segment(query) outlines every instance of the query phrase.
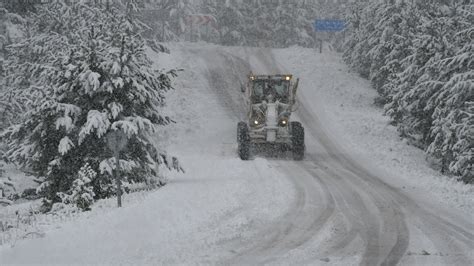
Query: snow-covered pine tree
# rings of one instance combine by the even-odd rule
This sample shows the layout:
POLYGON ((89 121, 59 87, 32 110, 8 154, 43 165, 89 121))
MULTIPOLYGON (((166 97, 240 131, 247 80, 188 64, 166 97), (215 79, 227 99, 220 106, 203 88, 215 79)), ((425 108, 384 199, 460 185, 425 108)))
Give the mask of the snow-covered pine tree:
POLYGON ((311 25, 312 19, 309 13, 311 11, 306 9, 293 2, 286 2, 286 1, 275 7, 272 15, 273 21, 273 30, 272 39, 273 43, 272 47, 288 47, 291 45, 299 45, 305 47, 310 47, 314 41, 307 30, 312 31, 311 25))
MULTIPOLYGON (((403 64, 412 54, 413 41, 416 35, 416 28, 420 21, 420 17, 422 17, 419 13, 418 9, 409 8, 409 6, 404 6, 400 11, 399 17, 400 21, 391 39, 392 45, 391 50, 387 56, 385 65, 381 67, 381 72, 385 74, 384 77, 379 78, 383 84, 378 90, 383 98, 381 103, 385 103, 385 110, 392 109, 396 109, 396 101, 393 100, 393 95, 400 91, 400 74, 405 71, 412 71, 407 69, 411 68, 411 64, 403 64)), ((392 120, 399 122, 393 115, 392 120)))
POLYGON ((173 31, 181 40, 185 40, 185 38, 189 38, 191 35, 191 28, 189 22, 190 17, 189 16, 196 13, 196 8, 191 0, 178 0, 173 2, 173 4, 169 7, 170 13, 170 20, 169 22, 171 31, 173 31))
POLYGON ((363 26, 362 21, 363 11, 367 5, 366 3, 352 3, 349 7, 347 11, 345 16, 347 21, 348 33, 347 39, 344 45, 344 51, 342 55, 343 59, 348 65, 352 67, 352 63, 354 60, 355 53, 354 48, 362 41, 361 37, 359 33, 364 25, 363 26))
POLYGON ((330 7, 334 9, 337 5, 333 3, 327 3, 323 5, 315 1, 300 0, 290 1, 283 0, 269 1, 242 0, 236 1, 205 0, 195 2, 196 8, 203 13, 214 15, 217 19, 218 23, 218 31, 220 35, 221 43, 225 45, 240 45, 278 47, 286 47, 290 45, 296 45, 311 46, 313 43, 312 31, 313 31, 311 24, 316 17, 316 12, 321 10, 321 7, 330 7))
POLYGON ((200 13, 210 15, 214 17, 214 20, 204 25, 203 32, 201 35, 201 40, 211 43, 220 43, 220 35, 216 16, 218 13, 220 3, 217 2, 213 0, 202 0, 200 6, 198 6, 198 8, 200 13))
MULTIPOLYGON (((6 54, 7 36, 6 22, 5 18, 7 14, 7 10, 5 9, 0 8, 0 63, 0 93, 4 94, 4 83, 5 79, 4 68, 4 59, 6 54)), ((5 106, 2 106, 0 101, 0 130, 4 129, 7 119, 5 110, 5 106)))
POLYGON ((410 89, 402 96, 401 100, 403 103, 404 112, 407 114, 400 127, 405 135, 412 137, 418 141, 420 145, 426 147, 432 140, 430 136, 430 130, 432 123, 433 108, 427 108, 427 103, 433 95, 438 91, 440 83, 434 84, 432 81, 439 79, 441 73, 438 68, 433 67, 435 63, 448 55, 451 46, 450 41, 453 31, 448 18, 442 9, 437 6, 433 6, 431 11, 427 13, 424 22, 420 25, 420 29, 414 42, 418 61, 417 60, 418 71, 414 73, 418 75, 415 83, 410 85, 410 89))
MULTIPOLYGON (((429 23, 428 14, 429 9, 421 8, 417 5, 409 5, 402 11, 405 16, 406 23, 403 28, 400 45, 399 43, 398 47, 400 57, 394 58, 394 62, 398 67, 398 71, 388 76, 387 83, 381 88, 386 97, 385 111, 398 126, 402 136, 410 138, 414 140, 413 144, 423 148, 423 137, 415 137, 421 134, 412 133, 413 129, 406 125, 409 113, 405 99, 406 95, 411 91, 424 72, 424 66, 434 53, 429 35, 423 34, 423 25, 429 23)), ((396 71, 397 67, 392 69, 396 71)))
POLYGON ((218 14, 217 20, 219 21, 220 29, 220 41, 222 45, 236 46, 243 45, 247 42, 244 34, 245 16, 237 6, 229 1, 226 1, 226 3, 223 7, 218 14))
MULTIPOLYGON (((141 15, 148 17, 147 22, 161 40, 189 39, 191 34, 190 15, 203 14, 208 14, 217 18, 218 24, 216 28, 212 27, 193 26, 193 40, 204 40, 212 42, 220 42, 226 45, 236 45, 241 44, 253 46, 265 46, 284 47, 296 44, 306 46, 313 46, 312 22, 317 18, 339 18, 342 11, 349 0, 338 0, 337 2, 312 0, 273 0, 269 1, 241 0, 236 1, 208 0, 193 1, 189 0, 172 1, 168 0, 147 0, 137 2, 138 5, 145 9, 141 15), (159 14, 164 14, 169 19, 163 24, 161 19, 156 17, 159 14), (148 13, 147 9, 153 9, 157 12, 148 13)), ((331 34, 330 37, 333 41, 342 39, 342 34, 331 34)), ((97 2, 109 2, 106 0, 101 0, 97 2)), ((118 2, 128 2, 124 0, 118 2)), ((117 1, 109 1, 114 3, 117 1)))
POLYGON ((246 40, 246 44, 250 46, 261 47, 261 46, 270 47, 272 46, 272 41, 273 21, 273 16, 271 8, 267 3, 260 1, 247 1, 241 6, 244 17, 244 35, 246 40))
POLYGON ((90 206, 93 204, 95 195, 91 182, 96 179, 97 173, 92 169, 87 162, 79 171, 76 178, 73 182, 71 190, 63 200, 65 200, 69 203, 76 205, 80 210, 86 211, 90 210, 90 206))
POLYGON ((41 4, 42 0, 0 0, 0 4, 2 4, 4 8, 5 8, 11 12, 18 14, 25 14, 29 12, 33 12, 36 10, 36 6, 40 4, 41 4))
POLYGON ((354 20, 351 23, 352 27, 348 42, 343 57, 347 64, 359 73, 362 77, 369 78, 372 63, 371 58, 369 55, 369 51, 375 46, 381 36, 381 32, 376 27, 378 21, 373 18, 378 18, 378 14, 384 9, 384 4, 379 2, 373 3, 366 3, 362 2, 359 7, 354 9, 354 14, 350 17, 354 20))
POLYGON ((4 8, 0 8, 0 131, 6 128, 16 117, 18 112, 18 108, 12 109, 3 103, 9 102, 9 96, 6 90, 5 77, 5 59, 8 55, 7 46, 11 45, 21 39, 24 28, 25 20, 19 15, 11 12, 4 8))
POLYGON ((113 156, 106 146, 106 133, 120 129, 129 139, 120 161, 122 179, 140 183, 151 176, 157 176, 158 165, 163 164, 170 168, 181 169, 175 158, 170 158, 162 151, 157 150, 150 138, 157 127, 172 122, 171 118, 161 115, 160 108, 165 102, 165 92, 171 89, 171 78, 176 75, 175 71, 155 72, 145 52, 144 41, 139 34, 140 28, 134 23, 132 18, 112 7, 108 9, 82 1, 69 4, 59 1, 53 1, 39 10, 32 36, 13 48, 7 62, 7 81, 16 101, 25 101, 30 108, 23 116, 23 122, 10 128, 1 135, 8 141, 8 158, 31 168, 36 175, 45 177, 41 189, 47 207, 60 200, 57 193, 69 191, 80 168, 87 163, 98 173, 92 184, 97 199, 111 195, 112 172, 115 167, 113 156))
POLYGON ((448 56, 433 63, 430 68, 436 69, 432 72, 438 73, 435 78, 425 82, 428 91, 435 91, 428 101, 425 110, 433 110, 433 123, 430 129, 430 137, 433 139, 427 150, 428 155, 440 160, 443 171, 459 175, 465 182, 474 183, 474 73, 474 46, 470 40, 470 36, 474 33, 474 27, 471 23, 474 19, 474 5, 457 5, 451 7, 451 15, 447 21, 453 34, 449 41, 448 56))
POLYGON ((165 0, 159 1, 148 1, 140 11, 139 14, 140 18, 151 28, 147 32, 150 38, 154 38, 158 40, 163 42, 168 41, 179 41, 179 36, 172 29, 170 18, 176 1, 170 0, 165 0))
POLYGON ((1 162, 0 164, 0 206, 3 205, 8 205, 12 204, 12 202, 8 197, 9 193, 11 193, 15 191, 15 184, 11 179, 11 178, 4 176, 5 172, 3 168, 4 166, 1 162))
POLYGON ((409 4, 399 4, 395 1, 370 4, 366 14, 359 15, 362 9, 356 9, 353 24, 356 30, 350 37, 344 57, 349 64, 363 75, 369 75, 376 88, 381 85, 379 92, 388 102, 385 106, 387 112, 398 126, 402 136, 411 139, 412 143, 426 150, 428 155, 440 161, 443 172, 459 175, 466 182, 473 182, 473 107, 474 88, 473 75, 473 46, 470 42, 473 31, 472 25, 474 5, 467 1, 437 1, 433 2, 415 1, 409 4), (400 12, 394 12, 389 16, 377 16, 392 5, 398 5, 400 12), (386 30, 393 28, 392 34, 377 34, 379 28, 386 30), (375 29, 371 29, 374 24, 367 17, 371 17, 379 25, 375 29), (391 21, 395 17, 397 27, 393 27, 391 21), (381 45, 389 38, 389 47, 381 45), (370 56, 366 56, 367 46, 371 49, 370 56), (362 36, 368 36, 365 40, 362 36), (366 67, 371 64, 371 68, 366 67))
POLYGON ((380 96, 378 103, 386 103, 393 88, 389 82, 396 79, 396 75, 402 70, 400 61, 409 55, 410 35, 412 35, 410 28, 416 25, 416 17, 412 11, 404 1, 397 3, 389 3, 382 6, 378 15, 375 19, 378 23, 375 28, 374 38, 375 36, 374 47, 368 53, 371 62, 369 78, 373 86, 378 92, 380 96))

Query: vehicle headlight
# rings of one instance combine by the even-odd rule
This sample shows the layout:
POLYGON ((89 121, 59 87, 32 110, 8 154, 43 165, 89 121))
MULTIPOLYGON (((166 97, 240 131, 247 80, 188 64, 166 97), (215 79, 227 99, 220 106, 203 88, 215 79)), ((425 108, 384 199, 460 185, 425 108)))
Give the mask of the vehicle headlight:
POLYGON ((288 118, 283 118, 279 120, 279 126, 280 126, 284 127, 288 125, 288 118))
POLYGON ((250 118, 250 125, 256 127, 260 126, 265 124, 265 117, 260 115, 255 115, 250 118))

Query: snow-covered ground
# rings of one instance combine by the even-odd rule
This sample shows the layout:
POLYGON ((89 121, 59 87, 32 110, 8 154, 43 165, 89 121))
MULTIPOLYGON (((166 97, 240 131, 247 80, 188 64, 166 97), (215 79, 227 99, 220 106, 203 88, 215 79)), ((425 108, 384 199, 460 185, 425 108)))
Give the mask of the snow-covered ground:
POLYGON ((78 215, 75 222, 51 221, 60 224, 56 230, 49 231, 55 225, 41 226, 38 230, 48 231, 45 237, 26 241, 17 241, 14 247, 7 245, 1 248, 0 263, 97 263, 168 264, 202 262, 231 254, 231 250, 226 251, 216 250, 220 242, 252 236, 257 233, 247 229, 254 223, 262 224, 277 219, 285 212, 294 193, 290 182, 286 179, 263 158, 250 162, 244 162, 237 159, 235 151, 235 116, 229 112, 223 112, 220 100, 209 88, 207 73, 207 62, 195 60, 188 54, 173 50, 172 56, 162 54, 159 58, 153 55, 158 67, 171 67, 184 68, 176 84, 176 92, 169 95, 169 102, 167 110, 178 123, 167 128, 156 139, 164 140, 166 148, 180 159, 186 173, 169 173, 169 183, 158 190, 130 203, 126 196, 124 200, 124 208, 102 213, 102 206, 114 206, 114 200, 94 206, 91 214, 78 215))
MULTIPOLYGON (((167 173, 170 182, 159 190, 125 196, 123 209, 114 209, 114 199, 99 201, 91 212, 73 215, 70 219, 39 218, 36 239, 22 239, 0 247, 0 265, 13 263, 48 264, 92 263, 109 264, 278 264, 345 265, 399 262, 403 264, 464 264, 472 261, 474 255, 460 253, 471 245, 473 188, 452 181, 428 167, 421 151, 404 143, 379 109, 372 105, 375 94, 368 82, 349 72, 337 54, 319 54, 312 50, 295 47, 270 51, 264 49, 232 47, 227 48, 205 44, 171 43, 171 54, 151 55, 158 68, 184 68, 176 83, 176 91, 170 93, 166 110, 178 123, 163 129, 157 137, 163 147, 179 159, 187 173, 167 173), (304 162, 293 162, 285 158, 258 157, 251 161, 241 161, 236 154, 236 124, 243 116, 240 100, 239 83, 249 71, 262 72, 288 71, 301 78, 300 93, 301 108, 298 114, 306 124, 308 157, 304 162), (324 143, 316 137, 323 138, 316 127, 322 126, 331 141, 324 143), (367 172, 345 160, 348 156, 371 170, 367 172), (453 238, 446 242, 445 234, 451 234, 453 238), (337 149, 330 149, 333 142, 337 142, 337 149), (459 236, 464 230, 467 240, 459 236), (440 213, 435 217, 437 205, 440 213), (417 204, 429 207, 420 208, 417 204)), ((12 206, 0 211, 11 213, 18 207, 12 206)))
POLYGON ((351 72, 343 62, 340 54, 328 52, 321 54, 316 50, 297 47, 292 47, 288 49, 274 50, 274 54, 282 68, 298 75, 301 79, 300 100, 308 109, 318 114, 318 118, 324 123, 326 128, 343 149, 347 149, 366 165, 370 165, 372 169, 385 172, 382 176, 390 176, 385 181, 403 189, 413 195, 423 194, 427 200, 461 210, 469 214, 474 211, 474 185, 466 185, 452 177, 445 176, 429 167, 429 163, 425 159, 424 152, 416 147, 408 145, 404 139, 400 138, 395 127, 390 125, 389 117, 383 115, 383 110, 375 106, 374 101, 377 94, 368 81, 351 72))

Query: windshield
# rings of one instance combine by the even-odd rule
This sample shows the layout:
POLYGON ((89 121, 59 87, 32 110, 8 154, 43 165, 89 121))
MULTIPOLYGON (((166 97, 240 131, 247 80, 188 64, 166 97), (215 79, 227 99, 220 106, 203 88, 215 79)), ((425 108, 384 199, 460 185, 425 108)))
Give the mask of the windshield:
POLYGON ((253 90, 253 94, 256 96, 260 97, 264 96, 264 92, 265 82, 263 81, 255 81, 254 83, 253 90))
POLYGON ((274 86, 277 96, 284 97, 288 96, 288 88, 289 82, 287 81, 278 81, 274 83, 274 86))
POLYGON ((289 93, 289 81, 281 80, 258 80, 253 82, 252 99, 252 103, 257 103, 262 101, 266 99, 271 94, 274 98, 274 99, 284 103, 288 103, 289 93))

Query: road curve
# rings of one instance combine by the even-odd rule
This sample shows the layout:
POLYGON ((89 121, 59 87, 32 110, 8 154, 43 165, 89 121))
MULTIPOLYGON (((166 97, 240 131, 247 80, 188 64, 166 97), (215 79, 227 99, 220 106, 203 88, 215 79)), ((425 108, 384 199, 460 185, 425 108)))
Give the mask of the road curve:
MULTIPOLYGON (((402 191, 384 182, 382 178, 360 163, 342 148, 330 136, 316 114, 307 109, 308 104, 304 99, 300 99, 301 104, 297 114, 306 129, 307 155, 305 161, 295 162, 285 159, 268 159, 273 167, 280 169, 292 183, 297 193, 287 213, 279 219, 269 224, 261 225, 254 229, 257 233, 252 239, 239 239, 223 244, 233 253, 221 264, 273 264, 277 263, 318 264, 332 263, 341 264, 377 265, 413 264, 472 265, 474 248, 473 221, 466 220, 462 217, 447 217, 449 212, 441 210, 434 210, 412 199, 402 191)), ((198 50, 191 52, 208 62, 208 78, 211 89, 217 96, 230 117, 236 118, 236 123, 242 116, 242 106, 238 91, 238 85, 249 71, 274 73, 280 72, 270 50, 249 48, 233 53, 223 49, 202 51, 198 50)))

